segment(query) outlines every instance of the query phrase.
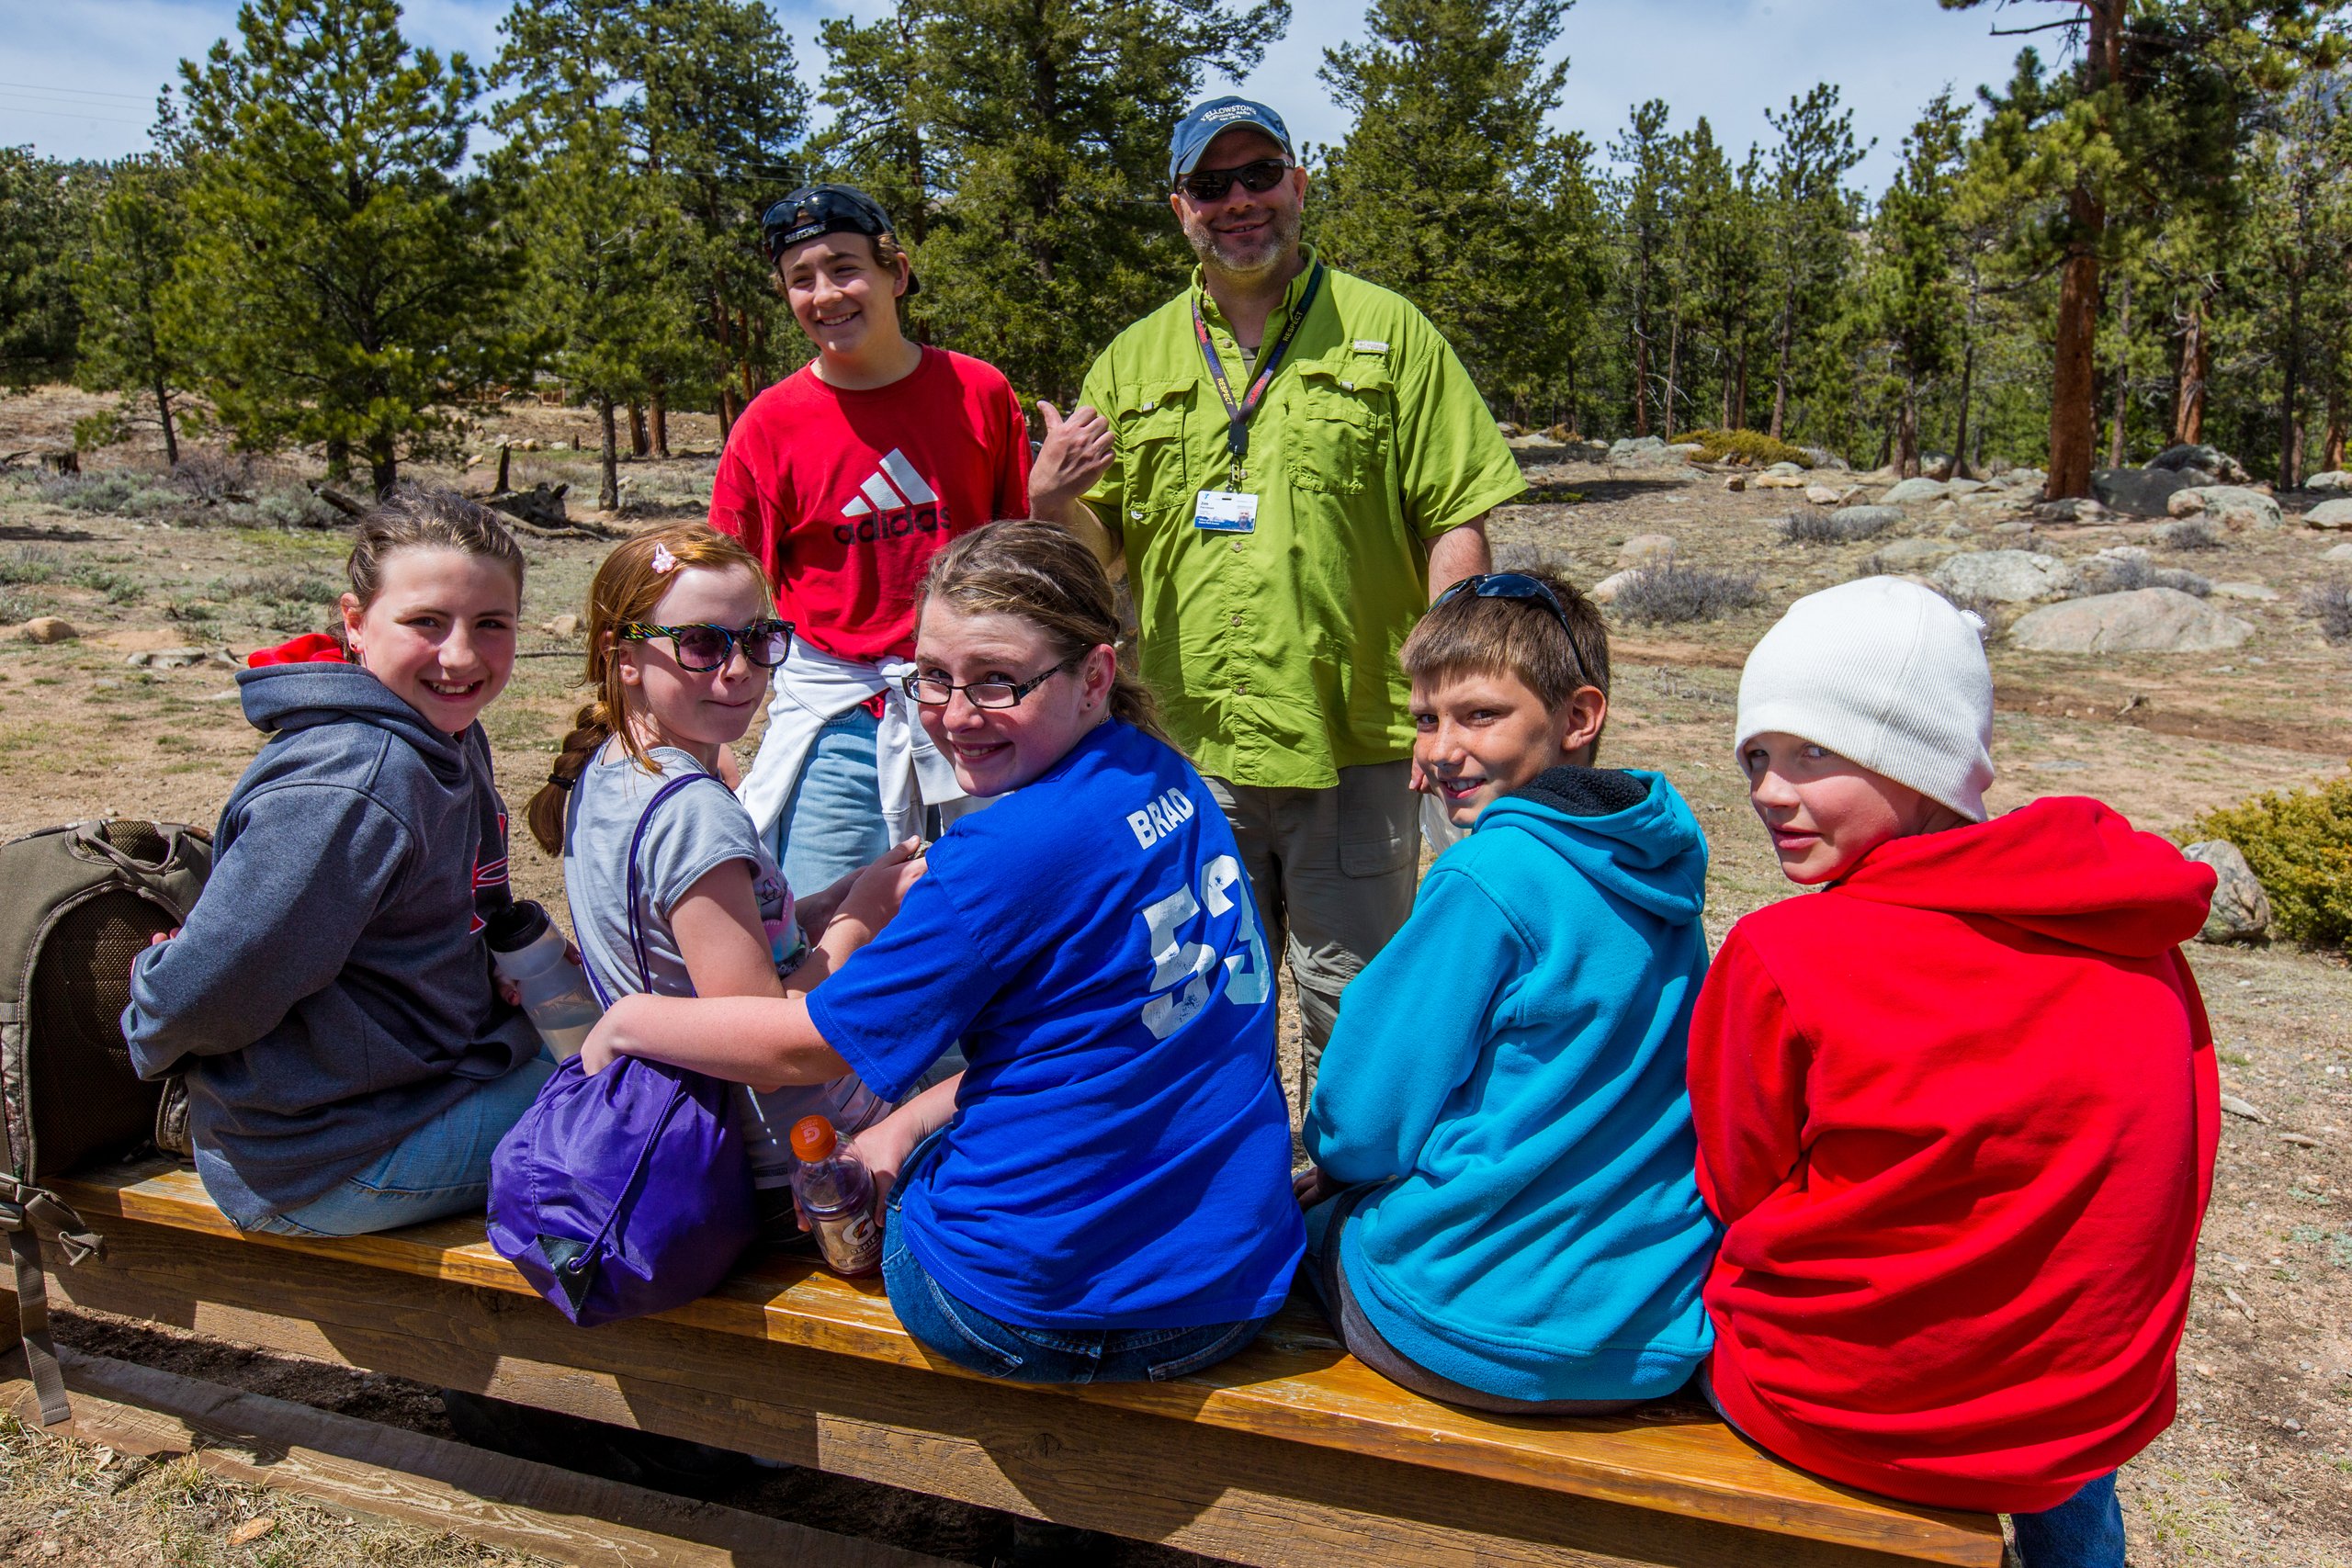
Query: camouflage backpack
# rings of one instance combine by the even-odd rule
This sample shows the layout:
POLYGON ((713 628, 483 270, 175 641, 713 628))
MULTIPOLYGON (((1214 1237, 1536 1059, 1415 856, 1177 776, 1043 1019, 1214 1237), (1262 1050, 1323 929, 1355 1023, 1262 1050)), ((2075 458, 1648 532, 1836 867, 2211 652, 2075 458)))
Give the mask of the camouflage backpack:
POLYGON ((109 819, 52 828, 0 845, 0 967, 10 979, 0 983, 0 1229, 8 1235, 26 1358, 47 1423, 64 1419, 67 1401, 50 1335, 38 1223, 54 1231, 71 1264, 102 1250, 102 1241, 43 1183, 93 1159, 117 1157, 150 1142, 185 1154, 185 1097, 137 1077, 120 1030, 133 957, 155 934, 180 926, 196 901, 212 863, 209 834, 184 824, 109 819))

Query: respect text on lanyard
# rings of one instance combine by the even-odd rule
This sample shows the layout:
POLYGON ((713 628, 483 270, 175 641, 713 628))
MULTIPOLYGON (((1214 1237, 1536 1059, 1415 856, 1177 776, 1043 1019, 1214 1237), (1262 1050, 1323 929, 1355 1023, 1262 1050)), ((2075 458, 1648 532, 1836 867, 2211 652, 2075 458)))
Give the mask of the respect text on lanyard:
POLYGON ((1248 426, 1282 363, 1286 351, 1306 320, 1316 298, 1323 272, 1323 265, 1317 261, 1298 301, 1280 336, 1267 352, 1245 399, 1237 403, 1221 361, 1213 343, 1196 295, 1191 303, 1196 338, 1211 377, 1228 415, 1227 445, 1231 458, 1233 488, 1238 491, 1246 479, 1244 464, 1249 446, 1248 426))

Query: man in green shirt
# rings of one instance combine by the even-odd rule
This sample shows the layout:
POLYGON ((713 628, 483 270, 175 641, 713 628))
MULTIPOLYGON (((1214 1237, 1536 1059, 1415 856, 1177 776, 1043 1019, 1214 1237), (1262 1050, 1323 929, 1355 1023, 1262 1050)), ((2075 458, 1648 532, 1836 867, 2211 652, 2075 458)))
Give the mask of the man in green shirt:
POLYGON ((1108 563, 1124 555, 1139 616, 1143 671, 1163 702, 1169 730, 1203 773, 1233 824, 1269 934, 1284 932, 1306 1031, 1302 1110, 1344 985, 1399 928, 1412 907, 1420 842, 1410 760, 1414 728, 1396 651, 1436 592, 1490 565, 1484 516, 1526 489, 1513 457, 1454 352, 1419 310, 1397 295, 1328 267, 1299 239, 1307 179, 1279 116, 1249 99, 1223 97, 1194 107, 1171 137, 1170 206, 1202 263, 1190 288, 1119 335, 1093 364, 1070 417, 1044 405, 1046 437, 1032 472, 1032 510, 1078 531, 1108 563))

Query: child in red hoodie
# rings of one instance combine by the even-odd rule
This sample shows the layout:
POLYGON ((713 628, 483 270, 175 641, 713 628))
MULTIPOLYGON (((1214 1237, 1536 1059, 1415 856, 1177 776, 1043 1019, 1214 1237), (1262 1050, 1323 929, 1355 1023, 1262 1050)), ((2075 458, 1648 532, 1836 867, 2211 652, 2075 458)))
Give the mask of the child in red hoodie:
POLYGON ((1743 1434, 1792 1463, 1831 1479, 1921 1504, 2014 1514, 2024 1562, 2121 1568, 2124 1544, 2113 1474, 2173 1419, 2175 1368, 2217 1141, 2218 1077, 2200 998, 2179 948, 2204 921, 2215 874, 2088 798, 2048 798, 1987 821, 1993 688, 1975 621, 1917 583, 1872 577, 1801 599, 1750 654, 1740 687, 1736 751, 1786 876, 1820 893, 1758 910, 1733 928, 1711 968, 1691 1022, 1690 1074, 1702 1191, 1726 1231, 1704 1295, 1718 1337, 1707 1377, 1716 1406, 1743 1434))

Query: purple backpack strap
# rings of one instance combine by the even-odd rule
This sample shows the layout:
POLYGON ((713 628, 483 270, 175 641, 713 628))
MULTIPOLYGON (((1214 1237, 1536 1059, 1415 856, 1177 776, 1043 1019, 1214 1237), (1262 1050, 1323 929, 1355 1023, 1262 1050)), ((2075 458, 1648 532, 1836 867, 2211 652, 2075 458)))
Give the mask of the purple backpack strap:
MULTIPOLYGON (((650 966, 639 912, 640 875, 639 851, 654 816, 664 801, 685 787, 703 779, 725 786, 716 774, 698 769, 692 773, 665 781, 640 813, 628 846, 626 903, 631 948, 639 975, 639 990, 651 992, 650 966)), ((615 1000, 596 979, 592 964, 582 966, 600 1005, 609 1010, 615 1000)))

